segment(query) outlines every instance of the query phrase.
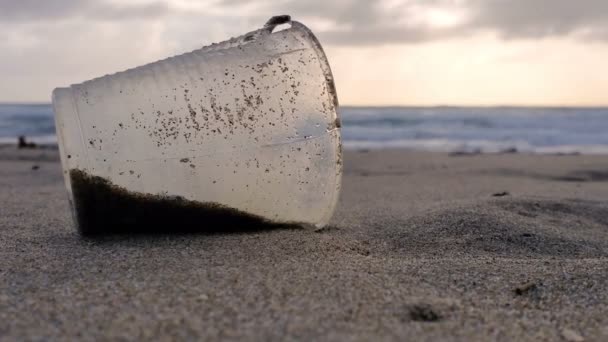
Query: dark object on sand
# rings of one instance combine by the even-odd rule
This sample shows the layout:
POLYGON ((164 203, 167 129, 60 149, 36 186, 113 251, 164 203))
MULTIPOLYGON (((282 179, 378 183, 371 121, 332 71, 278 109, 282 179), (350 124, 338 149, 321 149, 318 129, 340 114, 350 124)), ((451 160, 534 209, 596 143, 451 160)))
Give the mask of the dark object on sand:
POLYGON ((415 305, 410 308, 410 317, 412 321, 425 322, 435 322, 440 320, 441 318, 432 308, 427 305, 415 305))
POLYGON ((34 165, 30 168, 33 170, 38 170, 40 167, 38 165, 34 165))
POLYGON ((530 299, 538 300, 542 298, 542 292, 541 288, 543 284, 542 283, 528 282, 514 289, 513 291, 516 296, 524 296, 530 299))
POLYGON ((459 156, 472 156, 479 155, 483 152, 479 149, 474 149, 476 150, 468 151, 454 151, 449 153, 449 154, 447 155, 456 157, 459 156))
POLYGON ((517 148, 513 147, 499 151, 501 152, 498 153, 503 154, 514 154, 519 152, 517 148))
POLYGON ((514 293, 519 296, 526 294, 537 289, 537 285, 534 283, 527 283, 523 285, 514 289, 514 293))
POLYGON ((166 196, 138 193, 129 191, 101 177, 91 175, 74 168, 70 173, 74 203, 72 203, 77 214, 76 220, 80 233, 84 235, 91 235, 103 233, 166 233, 183 232, 252 231, 258 229, 264 229, 284 227, 289 225, 271 222, 261 217, 247 213, 215 203, 204 203, 193 201, 177 196, 166 196))
POLYGON ((38 146, 35 143, 31 142, 27 142, 26 137, 24 136, 19 136, 18 139, 18 143, 17 147, 20 149, 35 148, 38 146))
POLYGON ((502 197, 510 195, 510 193, 505 191, 501 192, 500 192, 492 194, 493 197, 502 197))

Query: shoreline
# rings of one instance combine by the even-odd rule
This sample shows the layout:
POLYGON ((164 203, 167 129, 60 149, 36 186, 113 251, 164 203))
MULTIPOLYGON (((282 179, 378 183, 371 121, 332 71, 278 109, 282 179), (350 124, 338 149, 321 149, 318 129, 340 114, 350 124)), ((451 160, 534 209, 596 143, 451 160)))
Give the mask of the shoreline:
MULTIPOLYGON (((469 150, 455 150, 451 151, 447 150, 432 150, 420 148, 402 147, 355 147, 343 146, 344 151, 365 153, 373 151, 373 152, 392 151, 415 152, 427 153, 446 154, 453 156, 478 155, 497 155, 512 154, 535 155, 564 156, 589 155, 608 155, 608 153, 585 153, 576 151, 574 152, 547 152, 521 151, 514 148, 509 148, 493 152, 486 152, 479 150, 467 151, 469 150)), ((59 148, 57 143, 36 143, 36 147, 20 148, 23 150, 34 150, 38 149, 45 150, 58 150, 59 148)), ((9 148, 18 148, 18 143, 0 142, 0 149, 9 148)))

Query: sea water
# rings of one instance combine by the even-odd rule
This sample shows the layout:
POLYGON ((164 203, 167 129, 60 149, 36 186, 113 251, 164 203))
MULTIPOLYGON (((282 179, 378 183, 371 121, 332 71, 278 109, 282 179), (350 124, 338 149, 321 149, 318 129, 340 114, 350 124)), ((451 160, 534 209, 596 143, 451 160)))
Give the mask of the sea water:
MULTIPOLYGON (((608 108, 571 108, 469 107, 340 107, 344 147, 352 149, 402 148, 421 150, 449 152, 474 152, 491 153, 505 151, 511 151, 539 153, 563 153, 608 154, 608 108)), ((25 135, 33 141, 40 143, 56 143, 51 104, 0 104, 0 143, 15 143, 17 135, 25 135)))

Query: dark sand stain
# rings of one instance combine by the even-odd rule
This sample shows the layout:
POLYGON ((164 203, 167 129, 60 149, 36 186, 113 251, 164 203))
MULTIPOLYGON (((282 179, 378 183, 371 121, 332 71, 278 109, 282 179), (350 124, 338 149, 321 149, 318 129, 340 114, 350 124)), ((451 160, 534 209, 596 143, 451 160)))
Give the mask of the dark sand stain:
POLYGON ((341 230, 341 228, 337 226, 332 225, 328 225, 321 228, 314 230, 315 233, 322 233, 337 232, 341 230))
POLYGON ((441 316, 436 312, 428 305, 424 304, 414 305, 409 308, 409 316, 412 321, 421 322, 436 322, 441 320, 441 316))
POLYGON ((472 151, 459 151, 451 152, 447 155, 451 157, 472 156, 477 156, 482 154, 480 150, 476 150, 472 151))
POLYGON ((580 170, 568 174, 563 176, 553 177, 554 180, 566 181, 577 182, 601 182, 608 181, 608 171, 600 170, 580 170))
POLYGON ((346 175, 355 175, 364 177, 368 177, 391 176, 406 176, 414 173, 409 171, 395 170, 382 171, 368 170, 348 170, 343 173, 346 175))
POLYGON ((543 284, 538 284, 534 282, 528 282, 516 287, 513 291, 513 293, 517 296, 523 296, 527 297, 531 299, 540 299, 540 286, 543 284))
POLYGON ((502 176, 519 177, 526 177, 536 179, 553 181, 572 182, 604 182, 608 181, 608 170, 580 170, 574 171, 561 175, 551 175, 511 169, 500 169, 495 171, 491 172, 502 176))

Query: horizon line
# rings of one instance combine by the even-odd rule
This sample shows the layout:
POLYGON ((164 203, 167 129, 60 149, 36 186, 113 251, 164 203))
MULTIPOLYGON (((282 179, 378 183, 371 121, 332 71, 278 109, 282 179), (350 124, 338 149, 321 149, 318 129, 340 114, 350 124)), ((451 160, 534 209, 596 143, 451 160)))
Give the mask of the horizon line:
MULTIPOLYGON (((587 109, 601 109, 608 108, 608 103, 601 105, 555 105, 549 104, 545 105, 535 104, 530 105, 524 104, 481 104, 473 105, 451 104, 438 104, 434 105, 428 104, 409 104, 395 105, 391 104, 377 105, 355 105, 347 104, 341 105, 338 107, 353 108, 433 108, 527 108, 532 109, 536 108, 543 109, 566 109, 570 108, 587 109)), ((52 102, 34 101, 18 101, 12 102, 4 101, 0 101, 0 105, 52 105, 52 102)))

